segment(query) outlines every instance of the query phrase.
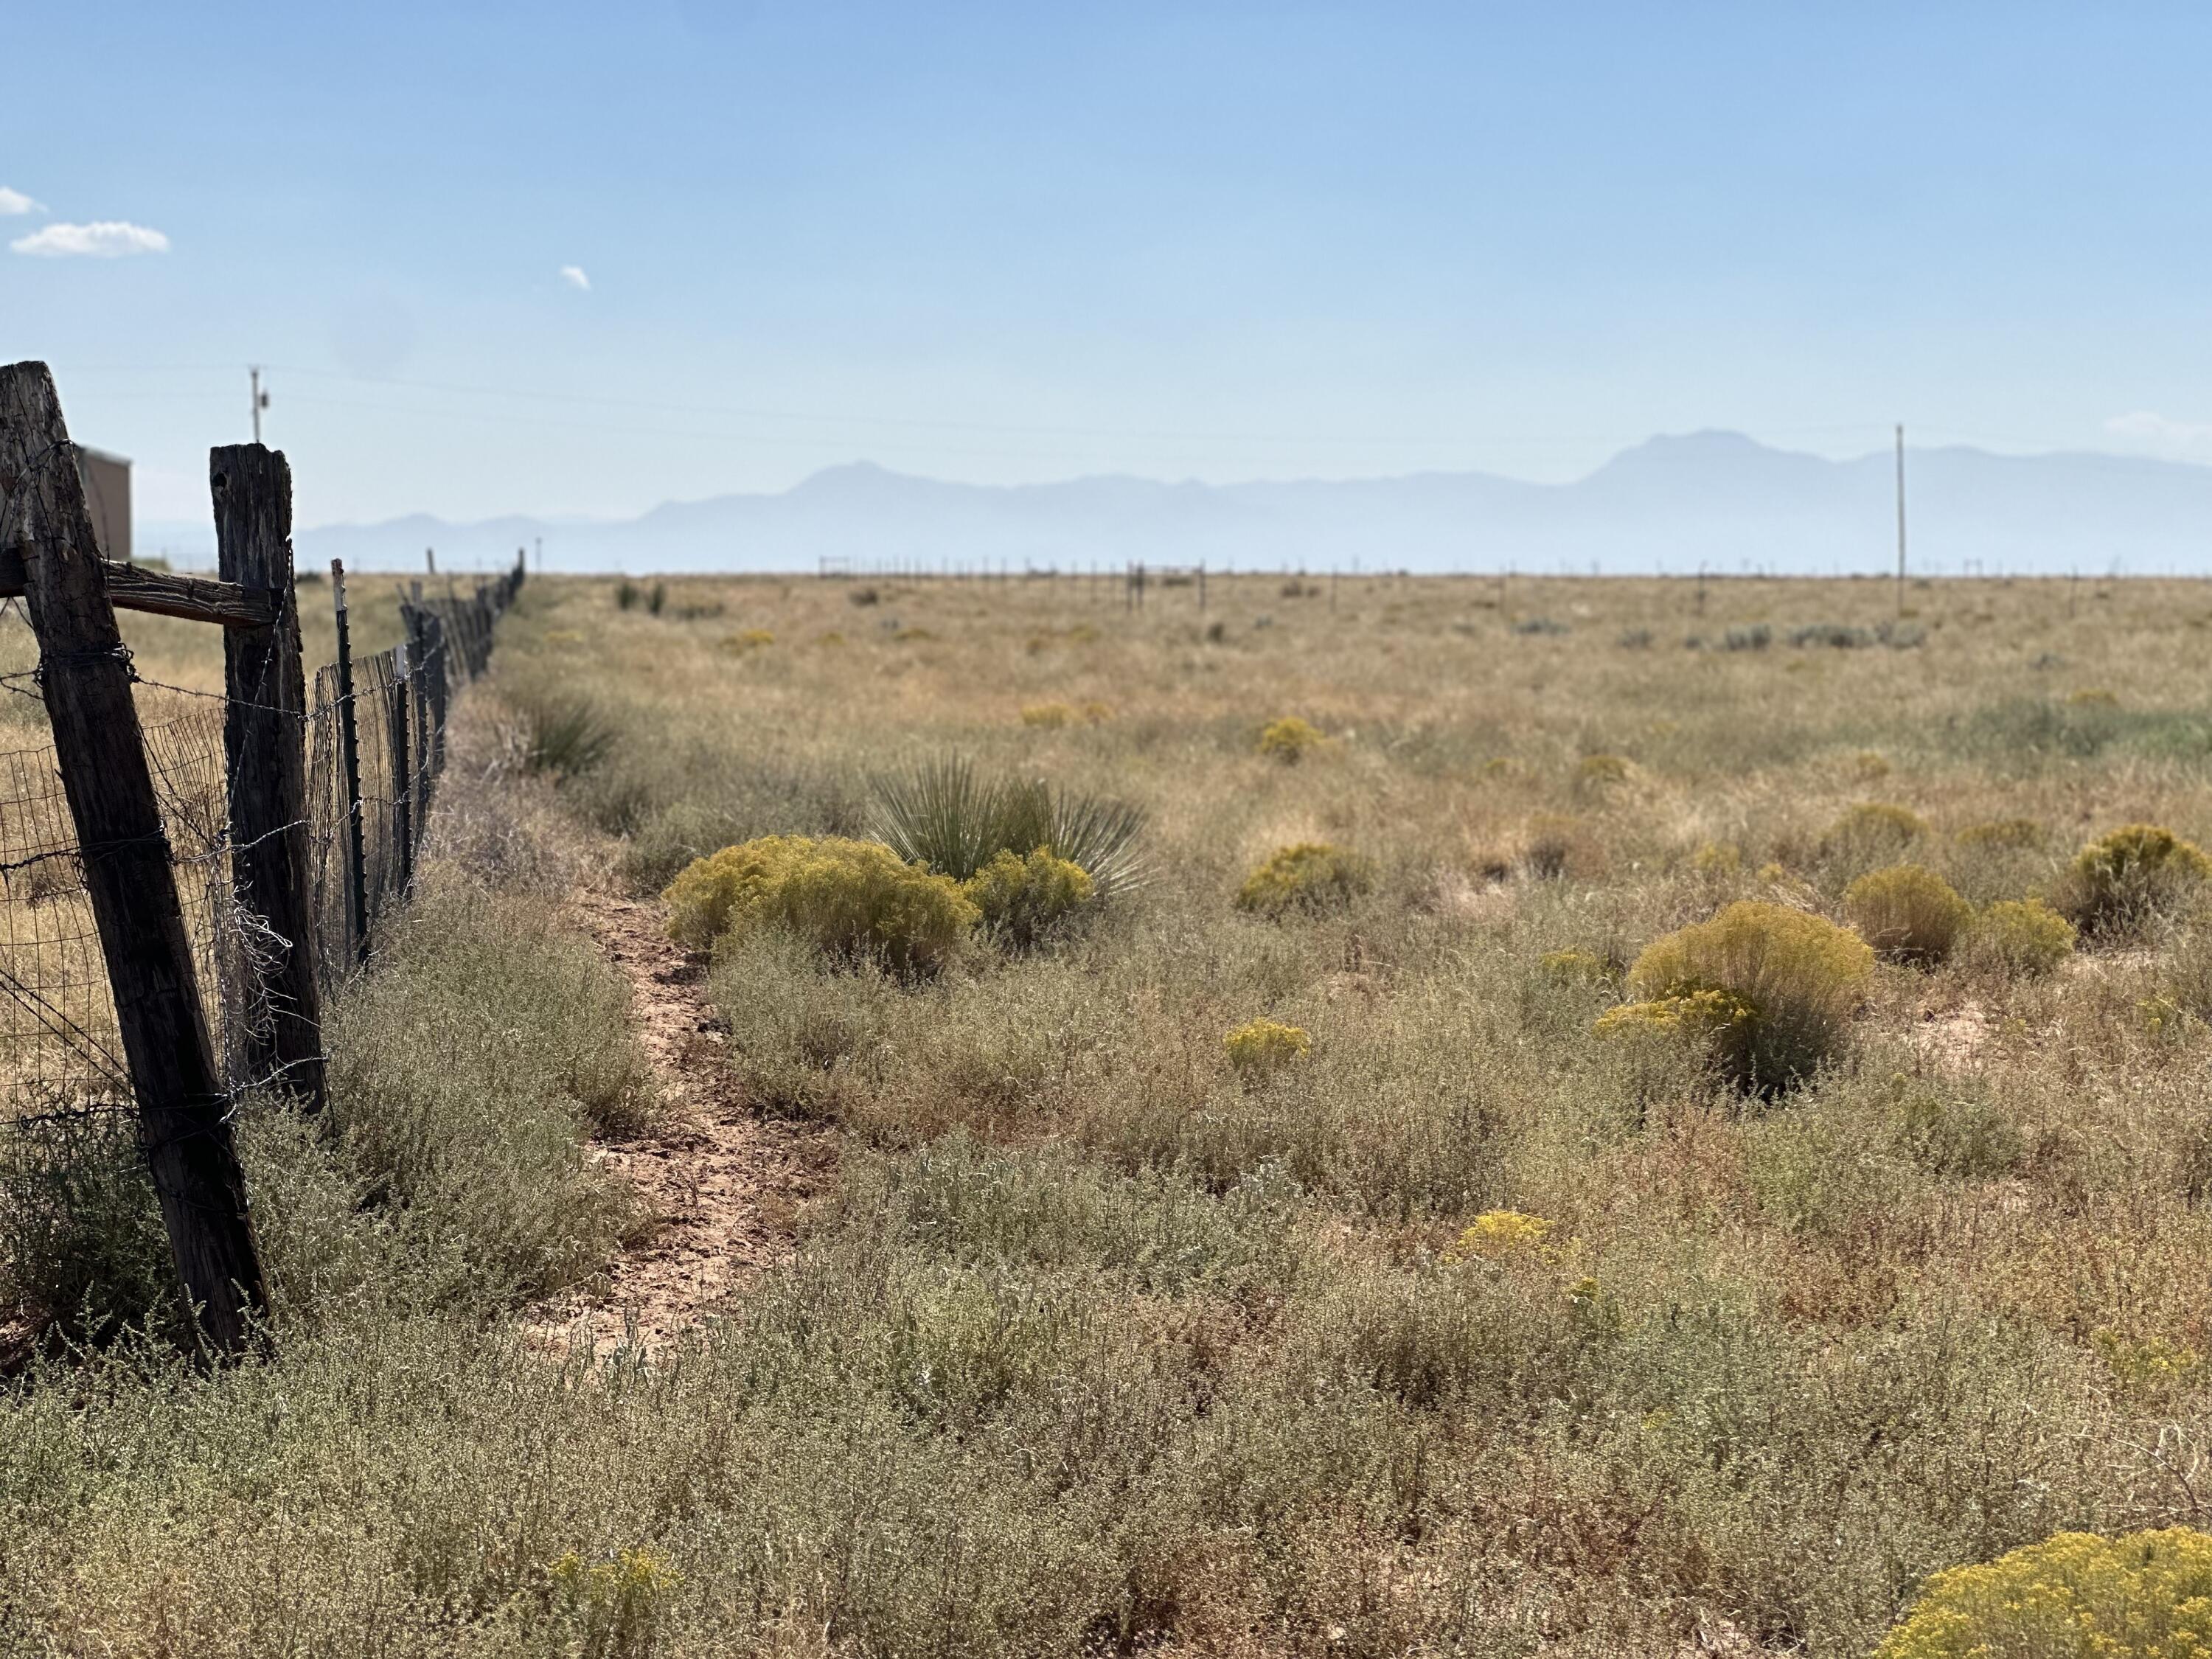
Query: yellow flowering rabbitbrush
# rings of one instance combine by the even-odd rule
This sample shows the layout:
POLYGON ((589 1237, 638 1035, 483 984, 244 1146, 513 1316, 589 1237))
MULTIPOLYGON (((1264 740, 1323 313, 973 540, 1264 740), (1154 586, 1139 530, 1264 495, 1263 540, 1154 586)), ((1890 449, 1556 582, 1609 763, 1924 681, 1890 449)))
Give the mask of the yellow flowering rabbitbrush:
POLYGON ((1944 959, 1973 917, 1972 907, 1940 876, 1919 865, 1900 864, 1868 872, 1851 882, 1844 895, 1844 911, 1863 938, 1879 954, 1901 962, 1932 963, 1944 959))
POLYGON ((1278 849, 1249 874, 1235 897, 1237 908, 1277 917, 1295 910, 1319 910, 1334 907, 1370 889, 1373 873, 1366 860, 1356 854, 1328 843, 1304 842, 1278 849))
POLYGON ((1973 922, 1966 937, 1967 960, 2027 979, 2048 975, 2075 951, 2077 932, 2069 921, 2037 898, 2022 901, 1999 901, 1988 906, 1973 922))
POLYGON ((1295 763, 1326 744, 1328 738, 1319 728, 1300 717, 1291 716, 1273 721, 1261 732, 1255 750, 1262 757, 1286 763, 1295 763))
POLYGON ((2204 1659, 2212 1653, 2212 1536, 2185 1526, 2110 1538, 2070 1531, 2008 1553, 1993 1561, 1938 1572, 1927 1581, 1910 1613, 1875 1650, 1875 1659, 2204 1659))
POLYGON ((1016 948, 1026 948, 1092 903, 1097 890, 1091 875, 1073 861, 1055 856, 1048 848, 1040 847, 1025 855, 1001 850, 959 888, 963 895, 976 908, 984 927, 1016 948))
POLYGON ((2137 823, 2118 829, 2084 847, 2069 866, 2054 893, 2054 906, 2084 934, 2122 933, 2174 908, 2212 872, 2212 860, 2201 848, 2160 826, 2137 823))
POLYGON ((1674 1030, 1707 1047, 1725 1075, 1740 1088, 1759 1093, 1777 1093, 1814 1071, 1835 1052, 1873 975, 1874 952, 1857 935, 1817 915, 1771 902, 1746 900, 1730 904, 1711 920, 1666 935, 1646 948, 1629 970, 1628 988, 1644 1000, 1602 1016, 1598 1029, 1607 1035, 1642 1030, 1674 1030))
POLYGON ((1892 859, 1929 832, 1927 822, 1910 809, 1893 803, 1861 803, 1843 812, 1822 837, 1820 850, 1823 857, 1857 862, 1863 866, 1892 859))
POLYGON ((703 948, 726 933, 759 925, 782 926, 832 956, 874 957, 897 971, 927 970, 935 966, 980 920, 977 908, 951 879, 906 862, 883 844, 838 837, 768 836, 723 849, 688 866, 665 891, 672 937, 691 948, 703 948))

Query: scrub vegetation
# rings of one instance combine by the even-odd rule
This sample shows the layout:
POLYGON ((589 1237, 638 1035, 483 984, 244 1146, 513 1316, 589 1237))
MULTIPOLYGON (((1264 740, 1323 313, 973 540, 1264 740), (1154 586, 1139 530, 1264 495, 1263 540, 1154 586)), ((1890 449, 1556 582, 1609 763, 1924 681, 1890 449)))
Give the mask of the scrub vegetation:
MULTIPOLYGON (((2201 1650, 2212 1530, 2212 696, 2202 689, 2212 592, 2188 581, 1933 583, 1823 581, 1342 580, 1218 576, 1130 610, 1088 582, 669 579, 664 586, 533 578, 465 714, 420 912, 333 1018, 334 1111, 319 1129, 260 1102, 242 1127, 280 1312, 276 1356, 210 1374, 163 1342, 159 1241, 128 1157, 0 1161, 0 1283, 34 1339, 0 1395, 0 1653, 489 1656, 2169 1654, 2201 1650), (654 1224, 605 1160, 661 1109, 619 977, 580 928, 572 899, 591 886, 666 906, 726 1039, 696 1048, 754 1113, 818 1125, 836 1164, 771 1261, 679 1341, 650 1348, 550 1337, 534 1309, 590 1289, 654 1224)), ((185 629, 133 619, 140 661, 185 678, 185 629)))

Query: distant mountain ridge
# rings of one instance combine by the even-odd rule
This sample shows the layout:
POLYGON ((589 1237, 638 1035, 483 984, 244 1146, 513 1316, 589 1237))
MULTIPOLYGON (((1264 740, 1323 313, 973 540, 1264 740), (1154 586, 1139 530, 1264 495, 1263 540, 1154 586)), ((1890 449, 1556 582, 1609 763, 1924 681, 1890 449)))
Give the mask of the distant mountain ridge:
MULTIPOLYGON (((420 569, 428 547, 452 570, 496 563, 543 537, 546 568, 574 571, 815 570, 822 559, 1056 566, 1124 563, 1362 568, 1653 571, 1754 568, 1798 574, 1888 568, 1895 555, 1893 459, 1885 452, 1842 462, 1774 448, 1732 432, 1654 437, 1573 483, 1542 485, 1480 472, 1429 472, 1376 478, 1207 484, 1112 475, 1021 486, 975 486, 902 474, 865 462, 824 469, 784 492, 667 503, 628 522, 544 520, 518 515, 458 525, 419 514, 378 524, 312 528, 295 538, 303 563, 342 556, 353 569, 420 569)), ((1961 447, 1909 451, 1907 485, 1912 560, 1926 570, 2153 571, 2212 568, 2212 467, 2087 453, 2011 457, 1961 447)))

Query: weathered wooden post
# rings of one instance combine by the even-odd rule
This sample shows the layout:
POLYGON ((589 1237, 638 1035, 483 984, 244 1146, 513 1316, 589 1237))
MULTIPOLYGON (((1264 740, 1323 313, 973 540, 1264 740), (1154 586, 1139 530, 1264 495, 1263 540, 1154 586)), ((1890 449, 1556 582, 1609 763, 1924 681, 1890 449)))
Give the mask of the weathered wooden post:
POLYGON ((369 947, 361 783, 354 679, 343 562, 333 559, 331 569, 337 641, 340 760, 346 803, 346 847, 348 864, 349 917, 353 953, 357 963, 366 965, 369 947))
POLYGON ((430 647, 430 635, 434 619, 420 609, 410 604, 402 607, 409 659, 413 665, 411 708, 414 722, 414 827, 418 842, 427 826, 427 816, 433 790, 434 702, 431 681, 443 671, 430 647))
POLYGON ((306 697, 294 580, 290 476, 283 454, 255 445, 217 447, 210 453, 210 479, 222 579, 275 595, 277 617, 267 628, 225 629, 227 775, 234 884, 240 903, 264 925, 279 954, 258 968, 257 994, 268 1018, 247 1020, 243 1051, 247 1077, 274 1079, 296 1095, 308 1113, 319 1112, 327 1101, 310 895, 305 748, 306 697))
POLYGON ((40 678, 138 1110, 141 1139, 182 1285, 209 1346, 224 1356, 247 1352, 268 1303, 246 1190, 193 966, 193 958, 131 690, 132 672, 107 594, 76 461, 52 377, 44 363, 23 362, 0 368, 0 489, 7 550, 21 552, 30 620, 40 646, 40 678))
POLYGON ((433 613, 424 618, 425 661, 430 670, 428 683, 428 773, 434 790, 445 764, 446 726, 450 690, 450 651, 443 618, 433 613))
POLYGON ((398 875, 397 893, 403 898, 412 886, 413 864, 412 772, 410 756, 410 713, 412 698, 408 646, 404 641, 393 647, 394 678, 386 691, 392 786, 392 835, 398 875))

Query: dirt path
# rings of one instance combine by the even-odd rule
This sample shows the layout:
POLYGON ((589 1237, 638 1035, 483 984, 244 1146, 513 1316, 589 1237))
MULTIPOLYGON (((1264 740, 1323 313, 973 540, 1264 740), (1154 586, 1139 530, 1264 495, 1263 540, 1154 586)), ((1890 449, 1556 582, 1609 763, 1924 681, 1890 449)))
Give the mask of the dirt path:
POLYGON ((752 1115, 725 1060, 725 1034, 703 994, 704 963, 670 941, 658 906, 587 892, 574 901, 579 919, 632 985, 635 1030, 662 1090, 662 1112, 657 1128, 638 1140, 597 1146, 594 1153, 632 1182, 659 1224, 617 1260, 608 1291, 588 1303, 572 1300, 543 1311, 535 1324, 546 1334, 572 1334, 581 1323, 603 1344, 632 1333, 647 1346, 659 1345, 709 1316, 757 1272, 788 1255, 796 1208, 820 1185, 834 1154, 827 1133, 752 1115))

